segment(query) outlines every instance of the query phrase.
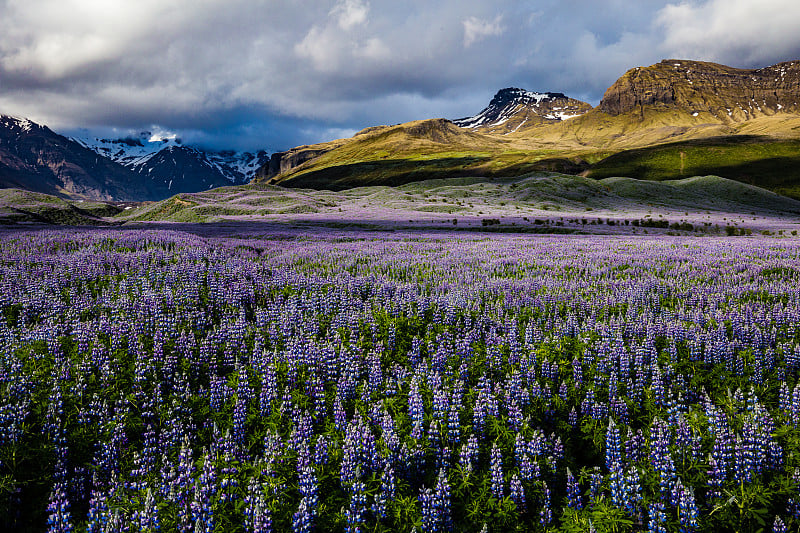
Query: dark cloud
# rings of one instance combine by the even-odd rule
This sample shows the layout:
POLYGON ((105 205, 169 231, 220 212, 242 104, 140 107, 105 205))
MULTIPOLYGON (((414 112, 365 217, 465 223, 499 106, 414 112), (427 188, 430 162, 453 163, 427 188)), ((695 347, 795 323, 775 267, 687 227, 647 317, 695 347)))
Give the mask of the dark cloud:
POLYGON ((629 68, 673 57, 716 61, 738 66, 758 66, 800 57, 800 7, 787 0, 712 0, 670 3, 647 1, 509 1, 445 0, 441 2, 373 0, 313 0, 302 2, 233 0, 108 2, 101 0, 0 0, 0 112, 25 115, 58 128, 90 127, 141 130, 156 125, 200 142, 252 149, 261 146, 278 149, 348 133, 366 126, 437 116, 458 117, 478 112, 498 88, 513 85, 541 91, 560 91, 596 104, 607 86, 629 68))

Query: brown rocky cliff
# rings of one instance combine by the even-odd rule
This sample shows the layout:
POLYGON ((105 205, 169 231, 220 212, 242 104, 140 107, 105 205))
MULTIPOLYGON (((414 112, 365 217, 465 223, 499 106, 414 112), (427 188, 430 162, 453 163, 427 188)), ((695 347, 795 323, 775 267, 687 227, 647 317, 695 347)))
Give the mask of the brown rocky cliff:
POLYGON ((692 114, 709 113, 726 122, 739 122, 760 116, 784 112, 797 113, 800 109, 800 61, 782 63, 756 70, 738 69, 713 63, 669 59, 648 67, 631 69, 615 82, 606 92, 599 106, 600 110, 614 116, 632 112, 643 112, 644 108, 678 109, 692 114))
POLYGON ((268 179, 277 176, 298 166, 305 162, 324 154, 328 152, 331 148, 314 149, 307 146, 300 146, 285 152, 277 152, 272 154, 268 163, 261 167, 256 174, 256 180, 265 178, 268 179))

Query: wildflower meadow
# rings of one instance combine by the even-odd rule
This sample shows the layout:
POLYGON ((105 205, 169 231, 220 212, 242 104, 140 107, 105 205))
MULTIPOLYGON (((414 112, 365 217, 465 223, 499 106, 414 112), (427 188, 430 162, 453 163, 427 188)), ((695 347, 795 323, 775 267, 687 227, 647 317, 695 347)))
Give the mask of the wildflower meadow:
POLYGON ((438 232, 402 233, 349 231, 306 234, 289 230, 244 238, 204 236, 169 230, 64 229, 5 233, 0 241, 0 525, 7 531, 98 532, 416 532, 590 531, 605 532, 800 531, 800 242, 797 238, 495 235, 438 232))

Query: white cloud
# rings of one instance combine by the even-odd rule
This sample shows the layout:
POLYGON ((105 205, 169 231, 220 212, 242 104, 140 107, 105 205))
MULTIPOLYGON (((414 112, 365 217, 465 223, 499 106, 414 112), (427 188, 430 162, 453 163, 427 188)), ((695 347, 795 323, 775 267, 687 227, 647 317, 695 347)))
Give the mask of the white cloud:
POLYGON ((339 0, 329 13, 331 18, 321 25, 316 24, 312 26, 302 40, 294 46, 294 52, 301 58, 309 59, 317 72, 330 74, 338 71, 356 59, 365 60, 379 60, 386 59, 390 53, 389 49, 378 37, 370 36, 365 27, 370 4, 361 0, 339 0))
POLYGON ((794 0, 708 0, 701 2, 686 2, 678 4, 669 4, 659 11, 656 17, 656 24, 665 32, 661 48, 665 54, 675 58, 701 59, 726 63, 738 63, 732 66, 754 66, 784 59, 796 59, 787 55, 797 53, 800 49, 800 4, 794 0))
POLYGON ((135 3, 69 0, 10 0, 4 8, 3 16, 0 20, 0 68, 13 72, 28 72, 50 81, 85 72, 88 68, 114 60, 127 51, 136 51, 135 38, 148 30, 158 29, 173 13, 174 4, 144 0, 135 3))
POLYGON ((329 13, 337 19, 339 27, 344 30, 348 31, 357 26, 364 24, 367 20, 367 16, 369 12, 369 3, 361 0, 339 0, 329 13))
POLYGON ((360 48, 355 51, 356 56, 375 61, 388 60, 391 58, 392 51, 380 38, 374 37, 366 40, 360 48))
POLYGON ((464 47, 467 48, 476 43, 488 37, 501 35, 506 30, 502 24, 503 15, 497 15, 492 21, 484 20, 478 17, 472 16, 462 21, 464 32, 464 47))
POLYGON ((339 60, 345 44, 337 33, 329 28, 321 28, 317 26, 313 26, 302 40, 294 48, 295 53, 302 58, 310 59, 315 69, 320 72, 333 72, 339 69, 339 60))

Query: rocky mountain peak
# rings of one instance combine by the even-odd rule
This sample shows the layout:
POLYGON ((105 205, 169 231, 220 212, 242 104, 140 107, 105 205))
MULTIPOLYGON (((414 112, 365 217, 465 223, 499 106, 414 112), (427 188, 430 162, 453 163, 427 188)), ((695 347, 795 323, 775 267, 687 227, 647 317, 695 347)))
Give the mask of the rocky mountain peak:
POLYGON ((675 59, 668 59, 647 67, 639 67, 629 70, 607 90, 599 106, 600 110, 614 116, 632 112, 642 112, 643 107, 679 110, 695 116, 709 114, 725 122, 740 122, 761 116, 784 112, 797 112, 800 108, 800 62, 788 62, 758 69, 739 69, 714 63, 675 59))
POLYGON ((68 197, 103 200, 158 200, 180 192, 194 192, 210 188, 247 182, 269 158, 266 152, 209 151, 183 145, 177 136, 141 132, 116 139, 85 138, 73 139, 62 136, 43 126, 26 119, 0 115, 0 188, 18 188, 68 197))
POLYGON ((590 110, 592 105, 568 97, 562 93, 550 92, 541 93, 528 91, 520 88, 511 87, 502 89, 495 94, 489 105, 477 115, 452 121, 458 126, 486 133, 512 133, 524 126, 553 122, 557 122, 578 116, 590 110))
POLYGON ((44 127, 26 118, 21 118, 8 115, 0 115, 0 127, 7 135, 12 134, 26 134, 43 129, 44 127))
POLYGON ((546 92, 544 93, 533 92, 518 88, 510 87, 499 90, 491 100, 490 106, 497 106, 501 107, 513 102, 518 103, 530 103, 537 104, 543 101, 567 98, 563 93, 546 92))

